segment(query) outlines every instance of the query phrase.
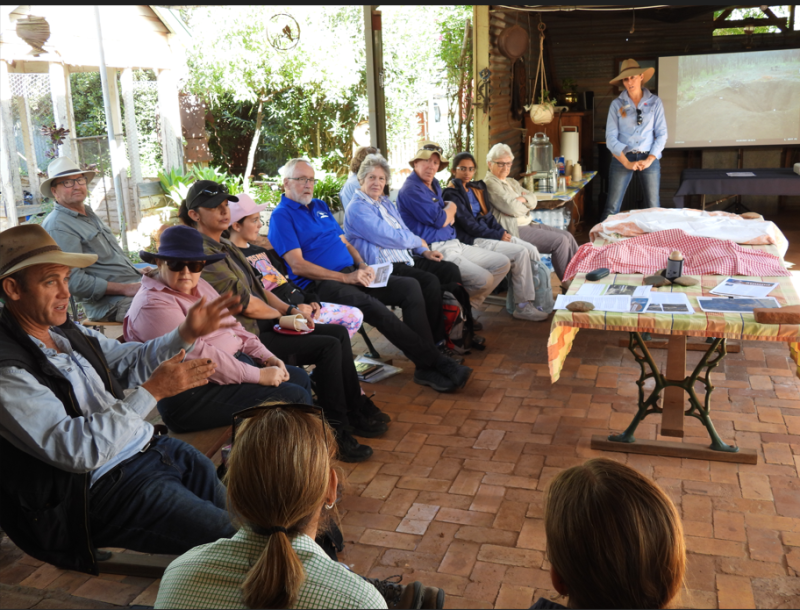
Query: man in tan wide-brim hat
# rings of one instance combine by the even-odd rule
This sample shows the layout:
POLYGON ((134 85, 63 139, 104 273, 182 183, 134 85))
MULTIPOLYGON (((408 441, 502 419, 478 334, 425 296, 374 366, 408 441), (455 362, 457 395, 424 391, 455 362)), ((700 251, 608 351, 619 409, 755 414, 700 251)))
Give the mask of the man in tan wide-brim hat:
POLYGON ((655 67, 643 68, 633 59, 625 59, 621 66, 621 71, 619 75, 610 81, 610 84, 615 85, 620 81, 630 76, 643 75, 642 84, 646 83, 651 79, 655 72, 655 67))
POLYGON ((23 225, 0 232, 0 291, 4 304, 0 311, 0 485, 0 527, 15 544, 37 559, 64 568, 97 574, 99 547, 123 547, 146 553, 180 554, 196 546, 235 534, 225 507, 224 492, 212 462, 182 441, 157 434, 153 426, 144 419, 162 399, 205 384, 216 368, 211 359, 182 360, 198 339, 226 325, 230 315, 238 312, 238 298, 227 294, 211 302, 195 304, 177 329, 146 343, 122 343, 68 320, 70 292, 68 282, 71 271, 94 264, 97 255, 65 253, 40 225, 23 225))
POLYGON ((54 198, 56 202, 51 213, 42 221, 42 226, 65 252, 96 254, 98 259, 95 264, 75 271, 70 277, 70 291, 83 307, 90 319, 101 321, 113 321, 122 322, 132 301, 140 286, 141 274, 122 249, 110 229, 85 202, 88 195, 88 187, 96 172, 82 169, 68 157, 61 157, 52 161, 48 168, 48 179, 40 186, 43 196, 54 198))

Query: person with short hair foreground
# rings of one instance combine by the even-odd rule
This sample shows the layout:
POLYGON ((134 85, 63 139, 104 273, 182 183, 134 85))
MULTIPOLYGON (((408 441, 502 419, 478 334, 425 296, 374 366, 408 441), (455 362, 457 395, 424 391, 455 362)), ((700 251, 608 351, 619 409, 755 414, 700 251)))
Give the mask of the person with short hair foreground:
MULTIPOLYGON (((544 521, 547 553, 554 590, 568 598, 568 608, 666 608, 673 602, 682 587, 686 564, 686 552, 681 520, 673 503, 659 486, 634 469, 607 458, 596 458, 561 472, 553 478, 546 493, 544 521)), ((566 607, 540 597, 532 608, 554 609, 566 607)))
POLYGON ((213 463, 193 447, 179 440, 159 435, 145 419, 159 400, 205 384, 217 365, 210 359, 183 360, 199 338, 228 326, 226 320, 237 311, 238 299, 227 294, 208 302, 202 299, 188 310, 185 320, 174 331, 145 343, 120 343, 68 320, 70 271, 74 268, 86 268, 96 262, 96 254, 65 254, 40 225, 21 225, 0 233, 0 293, 6 305, 0 309, 0 527, 26 554, 59 567, 97 574, 99 547, 122 547, 142 552, 175 554, 234 533, 213 463))

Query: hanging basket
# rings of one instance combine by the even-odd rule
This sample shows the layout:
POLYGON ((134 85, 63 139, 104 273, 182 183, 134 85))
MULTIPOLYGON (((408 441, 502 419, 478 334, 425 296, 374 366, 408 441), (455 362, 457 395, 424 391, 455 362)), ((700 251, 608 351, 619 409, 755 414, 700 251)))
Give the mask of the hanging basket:
POLYGON ((532 122, 538 125, 543 125, 551 123, 555 116, 554 107, 554 103, 545 100, 545 93, 549 93, 546 80, 546 73, 544 67, 543 50, 545 23, 540 23, 538 27, 540 35, 540 51, 535 82, 532 91, 532 95, 531 104, 524 108, 529 111, 532 122), (534 104, 537 91, 537 85, 539 85, 540 99, 543 103, 534 104), (541 73, 541 81, 538 79, 541 73))

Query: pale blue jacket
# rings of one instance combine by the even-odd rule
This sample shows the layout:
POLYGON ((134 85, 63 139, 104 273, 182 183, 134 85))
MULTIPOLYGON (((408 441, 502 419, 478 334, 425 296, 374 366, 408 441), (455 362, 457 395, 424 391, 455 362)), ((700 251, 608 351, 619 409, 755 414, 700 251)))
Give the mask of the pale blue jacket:
POLYGON ((377 203, 359 189, 354 194, 345 212, 344 231, 349 242, 356 248, 363 259, 369 265, 379 263, 379 249, 387 249, 398 250, 409 249, 419 255, 427 249, 422 244, 422 239, 410 231, 395 206, 388 197, 382 196, 377 203), (402 228, 397 230, 386 222, 377 206, 382 205, 393 218, 397 220, 402 228))
POLYGON ((642 99, 636 107, 625 89, 611 104, 608 115, 606 131, 606 145, 615 157, 624 152, 639 151, 646 152, 660 159, 667 140, 667 125, 663 105, 660 99, 644 87, 642 99), (637 125, 637 109, 642 110, 643 121, 641 125, 637 125))

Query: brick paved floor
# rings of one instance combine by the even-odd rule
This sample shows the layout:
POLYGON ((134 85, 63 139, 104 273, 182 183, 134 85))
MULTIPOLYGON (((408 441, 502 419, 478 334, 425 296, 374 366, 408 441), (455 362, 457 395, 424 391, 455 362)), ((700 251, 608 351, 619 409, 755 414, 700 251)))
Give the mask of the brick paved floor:
MULTIPOLYGON (((343 465, 351 485, 339 509, 347 544, 341 559, 360 574, 383 577, 401 573, 405 581, 417 580, 446 589, 448 607, 525 608, 541 595, 559 601, 550 584, 543 528, 543 490, 556 472, 601 454, 626 463, 656 480, 674 500, 682 515, 689 555, 686 586, 678 606, 700 608, 800 608, 800 385, 783 344, 747 342, 740 354, 730 354, 712 377, 716 386, 712 405, 714 422, 724 441, 758 449, 758 465, 749 466, 694 460, 596 452, 588 448, 591 434, 624 430, 633 415, 638 368, 629 352, 616 344, 625 334, 580 331, 559 383, 551 386, 545 359, 549 323, 518 323, 495 307, 481 317, 489 349, 467 357, 475 372, 464 391, 444 396, 411 382, 412 367, 373 329, 370 335, 379 350, 406 370, 381 384, 363 384, 394 420, 385 438, 364 441, 375 448, 374 458, 360 465, 343 465)), ((56 569, 24 555, 6 537, 0 545, 0 608, 97 608, 153 604, 159 581, 118 576, 94 577, 56 569)), ((659 420, 651 416, 640 426, 636 436, 657 439, 659 420)), ((692 420, 687 423, 687 442, 704 442, 704 429, 692 420)), ((700 352, 689 352, 689 367, 699 361, 700 352)), ((655 358, 663 366, 666 351, 655 350, 655 358)))

